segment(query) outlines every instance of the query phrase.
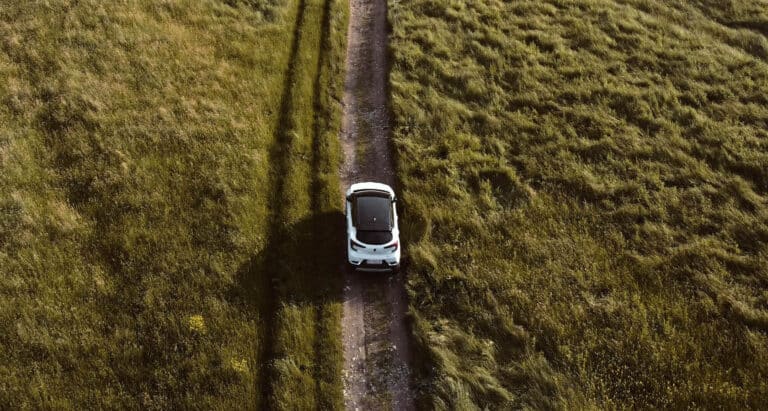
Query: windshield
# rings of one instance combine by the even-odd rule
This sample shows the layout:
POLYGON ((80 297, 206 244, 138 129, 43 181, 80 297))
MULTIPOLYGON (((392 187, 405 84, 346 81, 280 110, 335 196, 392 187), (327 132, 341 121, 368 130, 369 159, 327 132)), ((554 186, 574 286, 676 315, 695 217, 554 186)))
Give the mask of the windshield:
POLYGON ((391 201, 388 197, 378 196, 362 196, 356 198, 354 209, 354 224, 358 231, 390 231, 392 227, 392 208, 391 201))
POLYGON ((385 244, 389 242, 393 239, 393 234, 389 231, 357 231, 357 239, 365 244, 378 245, 385 244))

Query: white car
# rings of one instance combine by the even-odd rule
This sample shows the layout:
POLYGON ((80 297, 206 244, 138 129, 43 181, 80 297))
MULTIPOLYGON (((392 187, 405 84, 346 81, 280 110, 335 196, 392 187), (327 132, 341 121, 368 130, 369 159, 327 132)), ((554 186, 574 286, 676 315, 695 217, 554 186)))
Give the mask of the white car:
POLYGON ((401 254, 395 194, 391 187, 385 184, 370 182, 364 182, 351 185, 346 194, 347 252, 349 264, 357 270, 364 271, 389 271, 396 272, 399 268, 401 254))

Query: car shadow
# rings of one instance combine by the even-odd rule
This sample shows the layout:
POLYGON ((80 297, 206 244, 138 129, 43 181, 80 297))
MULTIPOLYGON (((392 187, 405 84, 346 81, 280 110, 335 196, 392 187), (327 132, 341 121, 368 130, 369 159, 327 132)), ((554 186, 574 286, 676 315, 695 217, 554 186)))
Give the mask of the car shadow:
POLYGON ((340 291, 344 280, 345 243, 344 215, 339 211, 315 214, 298 222, 280 227, 271 237, 265 247, 239 268, 234 283, 229 292, 229 301, 250 310, 265 312, 273 311, 279 303, 316 304, 331 301, 340 301, 340 291))
MULTIPOLYGON (((326 321, 321 317, 329 304, 341 302, 344 281, 345 243, 344 215, 339 211, 314 214, 293 224, 275 226, 266 246, 239 268, 227 296, 230 303, 260 320, 257 325, 259 338, 260 384, 263 398, 270 398, 272 388, 269 382, 274 380, 271 365, 276 358, 284 354, 276 351, 274 336, 279 332, 276 318, 279 308, 288 305, 316 307, 318 317, 315 325, 318 335, 328 331, 320 329, 326 321)), ((322 347, 316 347, 315 362, 320 363, 329 360, 323 359, 322 347)), ((322 375, 315 375, 317 381, 325 379, 322 375)))

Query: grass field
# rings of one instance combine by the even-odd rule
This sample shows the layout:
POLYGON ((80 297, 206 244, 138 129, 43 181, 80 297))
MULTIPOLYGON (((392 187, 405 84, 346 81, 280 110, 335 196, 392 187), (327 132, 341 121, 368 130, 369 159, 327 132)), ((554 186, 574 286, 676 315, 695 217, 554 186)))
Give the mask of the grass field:
POLYGON ((452 409, 527 407, 540 408, 768 408, 768 94, 768 4, 764 1, 589 0, 573 1, 420 0, 391 2, 389 16, 393 28, 391 81, 404 230, 408 243, 411 307, 419 351, 420 405, 425 408, 452 409))
POLYGON ((334 256, 328 257, 327 238, 340 235, 323 229, 339 217, 337 136, 347 10, 341 0, 201 0, 103 2, 57 0, 46 2, 7 2, 0 6, 0 342, 0 408, 246 408, 306 406, 338 407, 342 402, 339 283, 334 256), (321 254, 309 254, 303 266, 285 266, 277 256, 307 250, 318 242, 321 254), (325 278, 324 287, 298 287, 303 280, 325 278), (300 398, 286 390, 301 388, 300 398))

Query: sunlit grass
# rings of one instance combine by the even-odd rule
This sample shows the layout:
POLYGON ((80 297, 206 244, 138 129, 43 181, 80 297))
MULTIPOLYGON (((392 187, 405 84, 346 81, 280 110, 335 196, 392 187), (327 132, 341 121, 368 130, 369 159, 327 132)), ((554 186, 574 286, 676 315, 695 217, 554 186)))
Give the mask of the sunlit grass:
POLYGON ((390 3, 394 63, 391 75, 399 176, 402 182, 403 222, 410 257, 409 282, 422 378, 421 405, 442 408, 531 406, 535 408, 628 407, 765 407, 768 348, 768 199, 768 99, 768 44, 764 35, 766 2, 578 1, 523 2, 420 0, 390 3))

